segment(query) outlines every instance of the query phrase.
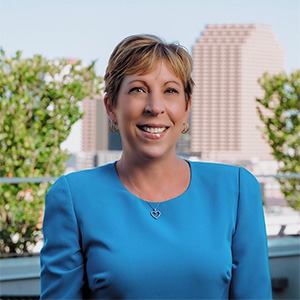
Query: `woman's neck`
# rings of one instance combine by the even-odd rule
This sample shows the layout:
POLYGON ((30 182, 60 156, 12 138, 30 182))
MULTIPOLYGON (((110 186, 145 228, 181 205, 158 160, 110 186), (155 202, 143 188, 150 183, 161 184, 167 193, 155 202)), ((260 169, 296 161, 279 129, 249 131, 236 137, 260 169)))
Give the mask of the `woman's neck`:
POLYGON ((132 193, 145 200, 153 202, 159 202, 164 201, 179 195, 186 189, 189 183, 189 169, 187 173, 188 166, 186 162, 177 156, 174 157, 167 160, 161 161, 155 160, 142 163, 130 160, 123 156, 117 163, 117 168, 120 179, 126 188, 132 193))

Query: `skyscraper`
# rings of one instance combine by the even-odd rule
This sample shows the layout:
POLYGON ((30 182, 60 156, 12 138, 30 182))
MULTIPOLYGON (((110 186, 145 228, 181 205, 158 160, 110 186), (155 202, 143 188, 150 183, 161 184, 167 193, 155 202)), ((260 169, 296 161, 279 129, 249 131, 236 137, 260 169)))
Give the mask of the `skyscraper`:
POLYGON ((257 81, 266 72, 273 74, 283 71, 284 66, 282 50, 272 31, 270 26, 249 24, 251 25, 208 25, 193 48, 194 70, 193 75, 195 83, 191 115, 191 152, 200 152, 203 160, 229 161, 238 160, 249 160, 253 158, 270 159, 270 147, 262 137, 262 132, 257 128, 262 126, 256 111, 256 98, 262 96, 263 92, 257 81))
POLYGON ((83 152, 95 152, 101 150, 108 150, 108 120, 103 103, 101 96, 96 96, 92 98, 87 98, 83 100, 83 111, 84 115, 83 120, 82 148, 83 152))
POLYGON ((121 140, 119 132, 112 134, 108 129, 108 118, 103 101, 102 96, 95 96, 92 98, 88 98, 84 99, 83 104, 83 109, 84 115, 83 119, 82 150, 85 152, 94 152, 106 150, 122 150, 121 140))

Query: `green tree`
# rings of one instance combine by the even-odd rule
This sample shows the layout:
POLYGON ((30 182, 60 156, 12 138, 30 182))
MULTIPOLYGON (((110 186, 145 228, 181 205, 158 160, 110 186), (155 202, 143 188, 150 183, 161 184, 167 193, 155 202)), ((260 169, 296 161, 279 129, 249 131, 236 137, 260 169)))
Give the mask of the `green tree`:
MULTIPOLYGON (((300 70, 296 70, 291 74, 282 73, 272 76, 266 73, 259 79, 259 83, 264 91, 264 97, 256 99, 258 104, 257 110, 260 118, 264 124, 264 135, 271 147, 272 153, 278 164, 280 173, 300 173, 300 70)), ((289 205, 296 210, 300 210, 300 185, 299 178, 283 178, 279 180, 282 191, 289 205)))
MULTIPOLYGON (((0 55, 0 177, 57 177, 63 173, 68 156, 67 152, 62 150, 60 146, 67 138, 70 133, 72 125, 82 117, 79 103, 86 97, 99 93, 102 88, 102 78, 96 75, 94 62, 86 66, 80 61, 64 59, 48 60, 40 55, 35 55, 31 58, 24 58, 19 50, 14 56, 8 57, 2 49, 0 55)), ((0 224, 1 228, 0 245, 1 253, 13 252, 18 253, 30 251, 41 235, 41 226, 45 193, 51 183, 43 182, 41 183, 22 183, 14 184, 0 183, 0 224)))

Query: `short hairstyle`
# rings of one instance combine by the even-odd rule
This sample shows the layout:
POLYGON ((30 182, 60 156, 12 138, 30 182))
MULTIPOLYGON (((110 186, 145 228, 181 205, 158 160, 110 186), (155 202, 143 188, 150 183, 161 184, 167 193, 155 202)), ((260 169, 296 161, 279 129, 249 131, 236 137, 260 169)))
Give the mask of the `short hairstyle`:
POLYGON ((129 36, 122 40, 114 49, 110 57, 104 78, 105 84, 105 94, 111 99, 112 105, 116 105, 118 93, 124 76, 136 74, 141 75, 146 74, 154 70, 157 62, 164 60, 172 73, 183 81, 186 101, 187 103, 191 97, 194 85, 194 82, 191 76, 193 65, 192 58, 186 49, 178 43, 167 43, 157 36, 145 34, 146 35, 135 35, 129 36))

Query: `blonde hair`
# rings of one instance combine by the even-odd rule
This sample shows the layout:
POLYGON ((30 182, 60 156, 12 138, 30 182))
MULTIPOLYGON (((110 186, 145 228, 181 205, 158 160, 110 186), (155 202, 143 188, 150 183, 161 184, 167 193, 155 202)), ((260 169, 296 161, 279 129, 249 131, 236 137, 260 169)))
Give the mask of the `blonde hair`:
POLYGON ((179 78, 183 82, 186 100, 187 104, 191 97, 194 85, 194 82, 191 76, 192 70, 192 58, 184 47, 176 43, 166 43, 160 38, 154 35, 132 35, 121 41, 115 48, 110 57, 104 78, 105 84, 105 92, 108 98, 110 98, 112 105, 116 105, 116 101, 120 86, 125 75, 134 75, 132 74, 142 75, 151 72, 156 66, 157 62, 164 60, 172 73, 179 78))

